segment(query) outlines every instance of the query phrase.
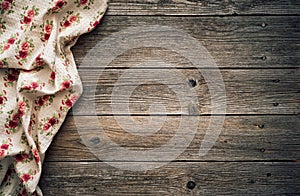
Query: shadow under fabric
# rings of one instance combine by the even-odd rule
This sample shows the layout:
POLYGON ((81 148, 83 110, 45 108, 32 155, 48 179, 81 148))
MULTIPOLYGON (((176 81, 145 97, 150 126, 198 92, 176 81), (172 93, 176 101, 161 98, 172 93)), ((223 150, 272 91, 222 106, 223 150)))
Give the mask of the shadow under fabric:
POLYGON ((82 86, 70 48, 74 45, 79 36, 95 28, 99 23, 107 7, 107 0, 67 0, 0 0, 1 5, 0 14, 0 138, 0 195, 42 195, 41 191, 37 186, 40 178, 45 152, 64 120, 68 111, 82 93, 82 86))

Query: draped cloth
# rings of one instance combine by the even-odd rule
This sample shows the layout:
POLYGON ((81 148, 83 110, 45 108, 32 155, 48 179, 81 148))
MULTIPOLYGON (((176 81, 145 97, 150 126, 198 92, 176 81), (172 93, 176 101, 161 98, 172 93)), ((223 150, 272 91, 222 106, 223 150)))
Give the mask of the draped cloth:
POLYGON ((74 45, 80 35, 94 29, 99 23, 107 7, 107 0, 0 0, 1 7, 0 12, 0 195, 43 195, 38 185, 42 170, 42 165, 46 151, 65 118, 68 111, 82 93, 82 86, 70 48, 74 45))

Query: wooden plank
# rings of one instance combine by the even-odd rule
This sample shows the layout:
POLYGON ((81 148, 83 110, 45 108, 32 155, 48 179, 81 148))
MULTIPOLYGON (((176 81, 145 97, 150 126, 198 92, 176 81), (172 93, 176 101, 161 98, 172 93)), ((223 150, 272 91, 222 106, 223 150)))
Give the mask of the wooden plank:
MULTIPOLYGON (((148 114, 152 104, 161 104, 165 106, 166 110, 159 109, 153 112, 155 114, 183 114, 187 115, 212 114, 211 96, 216 100, 215 108, 223 104, 224 98, 211 95, 209 91, 209 87, 200 73, 197 69, 175 69, 175 74, 165 74, 162 69, 137 69, 132 72, 137 74, 126 75, 123 69, 107 69, 101 73, 98 69, 80 69, 79 73, 83 82, 84 88, 84 92, 74 109, 72 115, 93 115, 130 114, 141 115, 148 114), (180 97, 186 96, 175 91, 180 88, 189 88, 195 92, 180 100, 180 97), (157 74, 164 74, 167 76, 164 83, 152 82, 151 84, 148 80, 155 80, 157 74), (129 101, 130 112, 119 108, 129 101), (137 86, 130 96, 127 95, 128 89, 133 86, 137 86), (196 81, 196 87, 189 86, 190 80, 196 81), (178 80, 177 73, 183 74, 185 76, 178 80), (112 97, 113 88, 118 88, 117 92, 112 97), (125 79, 121 81, 119 79, 122 74, 125 79), (112 111, 112 106, 117 107, 116 111, 112 111)), ((232 70, 221 70, 226 89, 227 110, 226 114, 300 114, 300 109, 299 103, 300 99, 299 93, 300 73, 298 69, 234 69, 232 70)), ((215 81, 216 85, 220 84, 215 81)))
POLYGON ((266 1, 260 0, 233 0, 229 1, 207 0, 204 1, 170 0, 111 0, 107 15, 225 15, 248 14, 252 14, 256 15, 261 14, 299 14, 300 5, 299 1, 295 0, 290 1, 286 0, 276 1, 278 0, 270 0, 266 1))
MULTIPOLYGON (((45 163, 40 185, 45 195, 60 195, 62 192, 65 195, 296 195, 300 194, 300 164, 291 162, 275 163, 253 163, 207 162, 196 163, 191 162, 175 163, 170 163, 158 169, 142 172, 126 171, 114 168, 105 163, 85 162, 76 163, 70 162, 59 163, 54 162, 52 163, 45 163), (193 190, 191 185, 187 189, 187 183, 191 181, 195 183, 193 190)), ((141 164, 156 164, 154 163, 138 163, 141 164)))
MULTIPOLYGON (((220 68, 268 68, 273 67, 277 68, 286 67, 299 67, 300 63, 300 50, 299 41, 300 37, 299 20, 299 16, 262 16, 240 17, 158 17, 142 16, 138 17, 128 16, 106 16, 100 26, 90 34, 81 36, 77 44, 72 48, 77 65, 81 67, 101 67, 105 66, 104 62, 107 57, 99 51, 108 50, 119 48, 114 44, 104 45, 95 45, 112 34, 123 30, 130 27, 141 27, 144 25, 158 25, 167 26, 181 30, 200 41, 207 49, 220 68), (82 62, 90 49, 100 52, 94 57, 90 57, 84 65, 82 62)), ((157 59, 168 60, 174 62, 181 62, 173 65, 181 67, 189 67, 192 65, 183 57, 176 53, 158 48, 151 50, 148 48, 137 48, 139 49, 128 50, 110 66, 121 67, 127 67, 139 61, 146 59, 157 59)), ((153 44, 155 38, 149 37, 147 41, 153 44)), ((176 49, 180 50, 188 50, 184 47, 176 49)), ((174 37, 174 40, 178 39, 182 40, 182 38, 174 37)), ((135 34, 126 37, 137 36, 135 34)))
MULTIPOLYGON (((193 139, 190 144, 186 149, 176 160, 187 161, 185 160, 224 161, 247 161, 294 160, 299 159, 300 149, 300 122, 298 116, 227 116, 225 120, 224 127, 219 137, 214 146, 205 157, 199 157, 199 149, 211 117, 200 117, 197 131, 195 135, 184 128, 186 135, 192 135, 193 139)), ((97 157, 93 155, 82 141, 79 134, 84 137, 87 136, 92 139, 98 138, 100 145, 99 147, 95 146, 96 152, 104 156, 113 150, 110 145, 102 140, 100 133, 103 132, 114 142, 127 149, 144 151, 158 148, 169 141, 178 131, 178 126, 182 119, 177 116, 168 116, 162 126, 157 128, 157 132, 150 136, 142 136, 147 131, 136 131, 133 135, 127 132, 118 124, 113 116, 100 116, 99 118, 91 116, 86 116, 76 117, 76 125, 72 116, 68 116, 66 120, 47 153, 46 162, 59 161, 98 161, 97 157)), ((129 120, 135 120, 138 125, 148 125, 150 118, 149 116, 137 116, 133 117, 127 116, 123 116, 121 126, 128 125, 129 120)), ((132 157, 124 156, 126 160, 132 161, 132 157)), ((162 156, 173 151, 165 152, 161 151, 162 156)))

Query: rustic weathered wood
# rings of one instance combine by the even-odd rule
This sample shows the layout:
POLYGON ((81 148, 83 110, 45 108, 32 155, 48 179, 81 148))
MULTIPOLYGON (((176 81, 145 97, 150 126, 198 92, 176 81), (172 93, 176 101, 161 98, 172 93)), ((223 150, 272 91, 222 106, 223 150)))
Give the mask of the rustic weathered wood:
MULTIPOLYGON (((88 35, 83 35, 72 49, 84 87, 84 94, 76 105, 74 116, 70 113, 47 153, 40 184, 45 195, 139 195, 300 195, 300 189, 300 131, 299 127, 300 101, 299 95, 300 35, 299 20, 300 0, 228 0, 224 1, 212 0, 112 0, 107 13, 99 27, 88 35), (88 64, 83 64, 84 58, 90 50, 115 49, 117 45, 95 46, 104 39, 115 33, 130 27, 140 27, 144 25, 156 25, 167 26, 184 31, 201 42, 207 49, 220 68, 226 86, 227 100, 227 108, 224 128, 214 146, 205 157, 200 157, 198 153, 210 118, 210 95, 202 75, 198 73, 193 64, 183 56, 173 51, 158 47, 136 48, 127 51, 110 63, 107 70, 100 77, 99 70, 105 66, 104 61, 106 57, 101 53, 87 59, 88 64), (157 133, 150 136, 144 136, 140 130, 135 132, 141 136, 127 133, 117 123, 111 109, 111 94, 117 80, 125 70, 148 60, 163 61, 171 64, 187 77, 183 81, 190 88, 196 91, 199 101, 191 105, 183 103, 185 107, 181 109, 175 93, 164 85, 149 82, 136 88, 130 99, 130 113, 117 112, 125 124, 132 118, 140 124, 147 124, 151 118, 148 114, 149 105, 161 103, 167 107, 167 112, 155 111, 154 121, 161 114, 172 114, 166 117, 166 122, 157 133), (79 136, 78 127, 85 126, 81 133, 89 134, 90 140, 104 156, 111 150, 110 146, 98 137, 101 128, 111 140, 126 149, 145 151, 159 147, 174 137, 181 119, 181 114, 198 116, 200 121, 197 132, 189 146, 175 161, 155 170, 136 172, 117 169, 103 162, 90 152, 79 136), (99 116, 94 116, 92 103, 97 103, 96 112, 99 116), (97 84, 96 93, 92 90, 97 84)), ((143 69, 141 83, 151 75, 169 67, 144 67, 139 66, 143 69)), ((144 165, 158 165, 154 162, 131 162, 133 157, 125 156, 126 162, 120 162, 114 158, 114 164, 144 165)), ((132 77, 127 77, 120 87, 136 85, 132 77)), ((174 78, 166 76, 169 87, 177 87, 181 85, 172 82, 174 78)), ((125 96, 115 96, 117 106, 125 101, 125 96)), ((153 42, 155 38, 148 37, 146 41, 153 42)), ((162 151, 162 156, 171 152, 162 151)), ((121 95, 126 91, 120 88, 121 95)), ((192 134, 186 129, 187 136, 192 134)), ((178 42, 182 38, 174 37, 178 42)))
MULTIPOLYGON (((106 66, 102 63, 105 58, 104 54, 98 54, 93 58, 89 58, 90 64, 82 64, 82 60, 90 49, 99 51, 99 47, 106 49, 115 49, 115 44, 104 46, 100 45, 93 49, 96 44, 113 33, 124 30, 129 27, 140 27, 144 25, 162 25, 167 26, 184 31, 201 42, 207 49, 220 68, 266 68, 299 67, 300 61, 300 55, 299 40, 300 42, 299 16, 270 16, 264 17, 260 16, 244 17, 155 17, 143 16, 139 17, 127 16, 106 16, 102 24, 94 31, 87 35, 83 35, 73 49, 76 62, 79 67, 89 67, 87 68, 106 66)), ((176 53, 157 48, 149 51, 149 48, 139 48, 126 52, 123 57, 116 60, 112 66, 119 67, 127 67, 144 59, 163 59, 178 63, 174 65, 181 67, 189 67, 191 66, 186 59, 176 53)), ((147 41, 156 41, 149 37, 147 41)), ((188 50, 185 48, 178 48, 181 50, 188 50)))
MULTIPOLYGON (((107 69, 101 73, 98 69, 80 69, 79 73, 83 82, 84 88, 84 92, 74 109, 73 115, 95 115, 95 113, 103 115, 112 114, 149 114, 149 107, 153 104, 162 104, 166 106, 166 111, 160 110, 153 112, 156 114, 183 114, 188 115, 207 114, 211 114, 210 95, 207 89, 207 85, 203 77, 197 69, 177 69, 174 71, 186 75, 181 84, 173 83, 178 80, 177 75, 166 75, 166 84, 160 84, 156 82, 143 84, 143 81, 150 79, 154 80, 153 76, 163 72, 159 69, 140 69, 136 70, 137 75, 130 75, 123 81, 118 81, 119 77, 124 73, 124 69, 107 69), (175 93, 172 89, 183 88, 183 85, 196 91, 197 100, 191 104, 192 97, 180 102, 178 98, 185 95, 175 93), (130 113, 125 113, 121 109, 117 111, 112 111, 112 105, 113 104, 118 107, 127 102, 129 102, 130 113), (126 94, 128 86, 138 86, 132 93, 129 100, 126 94), (112 91, 115 87, 119 87, 117 94, 114 94, 114 101, 112 104, 112 91), (190 79, 197 81, 195 87, 188 87, 190 79)), ((227 114, 299 114, 300 110, 299 106, 300 98, 299 94, 300 74, 299 70, 295 69, 234 69, 232 70, 221 70, 226 89, 227 103, 227 114)), ((217 106, 223 101, 223 97, 215 97, 218 101, 217 106)))
POLYGON ((270 0, 266 1, 260 0, 232 0, 228 1, 208 0, 163 0, 112 0, 109 7, 107 15, 222 15, 251 14, 257 15, 260 14, 299 14, 300 5, 299 1, 295 0, 290 1, 286 0, 270 0))
MULTIPOLYGON (((291 160, 299 159, 300 149, 300 134, 299 125, 300 127, 299 117, 295 116, 236 116, 238 117, 227 116, 224 124, 224 128, 221 133, 215 145, 207 155, 203 157, 198 156, 199 149, 211 117, 199 117, 199 124, 197 132, 189 146, 176 160, 234 161, 242 161, 246 160, 250 161, 291 160)), ((91 139, 99 137, 102 130, 114 142, 127 149, 134 150, 147 150, 157 148, 166 143, 178 132, 178 126, 182 118, 174 116, 168 116, 162 127, 157 129, 157 133, 150 136, 145 136, 133 135, 124 131, 117 123, 113 116, 105 116, 97 117, 87 116, 77 117, 75 123, 73 117, 69 116, 56 137, 47 153, 46 162, 51 161, 97 161, 96 156, 92 154, 82 141, 80 137, 79 133, 83 136, 89 135, 91 139), (84 125, 84 130, 81 129, 84 125)), ((132 117, 128 116, 124 116, 122 125, 126 124, 127 120, 134 119, 137 124, 146 124, 150 121, 150 116, 138 116, 132 117)), ((95 148, 99 152, 104 155, 109 151, 109 145, 99 138, 100 146, 95 148)), ((171 152, 161 152, 162 156, 171 152)), ((131 157, 126 157, 126 160, 132 161, 131 157)), ((144 134, 141 131, 135 134, 144 134)), ((192 134, 186 131, 187 136, 192 134)))
MULTIPOLYGON (((114 168, 105 163, 85 162, 78 163, 70 162, 58 163, 44 163, 44 171, 41 179, 40 186, 46 195, 82 195, 296 195, 300 194, 300 164, 291 162, 281 163, 254 163, 242 162, 238 163, 210 162, 204 162, 198 163, 192 162, 170 163, 158 169, 142 172, 125 171, 114 168), (190 181, 195 183, 194 189, 188 189, 186 184, 190 181)), ((142 163, 137 164, 156 164, 154 163, 142 163)))

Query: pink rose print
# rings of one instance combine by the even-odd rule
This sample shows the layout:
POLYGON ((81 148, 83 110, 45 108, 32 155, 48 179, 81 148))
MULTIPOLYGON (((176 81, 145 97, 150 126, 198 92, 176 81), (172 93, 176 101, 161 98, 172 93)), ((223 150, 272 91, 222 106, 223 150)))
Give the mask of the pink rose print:
POLYGON ((52 25, 48 24, 46 24, 45 28, 45 32, 49 34, 51 33, 52 29, 52 25))
POLYGON ((30 31, 32 31, 35 27, 36 29, 36 25, 34 23, 34 17, 38 15, 39 13, 38 14, 39 9, 35 6, 32 6, 30 10, 29 7, 30 6, 24 6, 23 9, 24 11, 22 15, 21 13, 21 18, 20 23, 22 24, 21 29, 22 31, 24 27, 29 27, 30 25, 30 31))
POLYGON ((21 46, 22 50, 27 51, 30 49, 30 44, 27 42, 23 42, 21 46))
POLYGON ((15 81, 18 79, 19 74, 19 70, 15 69, 9 69, 9 71, 5 72, 5 76, 6 75, 3 79, 5 81, 4 84, 5 87, 13 86, 15 81))
POLYGON ((10 6, 10 2, 6 1, 3 1, 1 5, 2 9, 4 10, 8 10, 10 6))
POLYGON ((35 15, 35 11, 31 9, 31 11, 30 9, 27 13, 27 15, 29 18, 33 18, 35 15))
POLYGON ((34 49, 33 39, 30 39, 26 37, 24 41, 19 40, 16 42, 18 45, 18 49, 17 47, 16 52, 18 55, 14 56, 18 59, 19 59, 19 64, 22 65, 22 63, 27 62, 27 57, 32 54, 32 53, 34 49))
POLYGON ((15 40, 15 38, 11 37, 13 38, 8 39, 7 43, 10 44, 14 44, 15 40))
POLYGON ((15 2, 12 1, 14 0, 5 0, 3 1, 2 1, 1 5, 0 14, 4 14, 6 12, 8 14, 15 12, 13 10, 14 5, 15 7, 15 2))
POLYGON ((33 149, 33 155, 36 162, 37 164, 40 160, 40 157, 37 149, 35 149, 37 148, 33 149))
POLYGON ((40 87, 39 83, 37 82, 30 82, 32 83, 28 84, 22 86, 20 91, 25 90, 30 91, 35 90, 39 87, 40 87))
POLYGON ((75 23, 79 23, 81 18, 83 18, 80 15, 80 13, 74 14, 73 15, 74 11, 67 11, 67 15, 63 17, 63 19, 60 23, 61 28, 59 28, 59 31, 61 31, 74 24, 75 23))
POLYGON ((40 39, 44 42, 49 40, 53 27, 53 21, 46 20, 41 26, 40 24, 40 28, 43 30, 40 32, 41 37, 40 35, 40 39))
POLYGON ((41 130, 43 130, 39 133, 42 134, 46 133, 46 136, 53 135, 53 133, 49 130, 53 130, 51 129, 56 128, 56 124, 57 125, 59 121, 58 119, 60 116, 60 114, 55 114, 51 117, 46 117, 43 119, 41 121, 39 125, 41 130))
POLYGON ((5 51, 9 49, 10 48, 10 44, 6 43, 5 45, 4 43, 3 50, 5 51))
POLYGON ((48 123, 45 123, 43 127, 43 131, 47 131, 51 126, 51 124, 47 122, 48 123))
POLYGON ((72 23, 77 21, 77 17, 78 16, 74 15, 70 17, 70 22, 72 23))
POLYGON ((78 96, 76 95, 66 95, 64 100, 62 100, 62 106, 60 106, 60 110, 62 111, 66 111, 65 112, 69 110, 75 103, 78 99, 78 96))
POLYGON ((61 85, 60 91, 62 91, 71 87, 71 84, 74 82, 71 80, 64 80, 61 85))

